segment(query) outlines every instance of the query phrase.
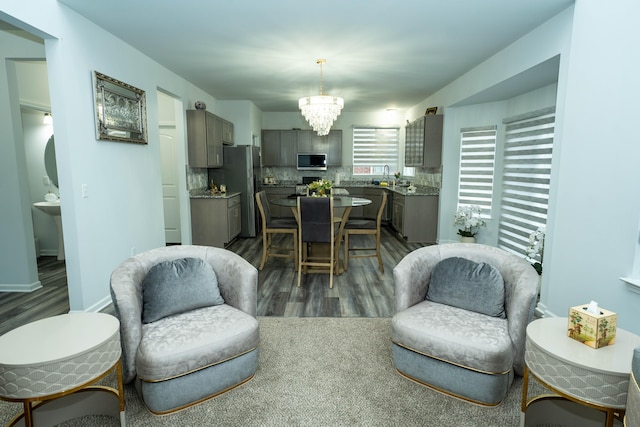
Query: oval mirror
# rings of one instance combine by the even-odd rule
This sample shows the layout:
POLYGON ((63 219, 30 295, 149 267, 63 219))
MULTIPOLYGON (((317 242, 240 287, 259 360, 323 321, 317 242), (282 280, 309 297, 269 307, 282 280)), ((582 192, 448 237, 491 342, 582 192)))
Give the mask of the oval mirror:
POLYGON ((45 166, 46 172, 49 178, 54 185, 58 188, 58 180, 57 167, 55 153, 54 135, 52 135, 47 142, 45 149, 44 156, 45 166))

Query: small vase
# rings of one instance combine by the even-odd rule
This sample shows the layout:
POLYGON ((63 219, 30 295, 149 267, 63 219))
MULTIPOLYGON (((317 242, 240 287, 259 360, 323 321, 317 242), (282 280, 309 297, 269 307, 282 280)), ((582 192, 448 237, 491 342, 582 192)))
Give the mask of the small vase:
POLYGON ((463 243, 475 243, 476 241, 475 237, 471 237, 461 236, 460 238, 460 242, 463 243))

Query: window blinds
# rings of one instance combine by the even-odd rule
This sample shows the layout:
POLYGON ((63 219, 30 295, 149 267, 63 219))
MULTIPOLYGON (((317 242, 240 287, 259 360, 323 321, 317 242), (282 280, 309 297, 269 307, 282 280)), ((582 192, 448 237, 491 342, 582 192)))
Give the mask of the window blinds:
POLYGON ((458 194, 458 205, 478 205, 482 210, 482 217, 491 217, 494 179, 496 140, 496 126, 481 127, 461 129, 461 140, 458 194))
POLYGON ((354 127, 353 134, 353 161, 354 173, 367 174, 378 173, 384 165, 388 165, 392 170, 397 170, 399 162, 399 128, 380 128, 354 127))
POLYGON ((498 236, 498 247, 519 255, 525 254, 529 243, 529 235, 540 226, 546 225, 550 180, 555 118, 555 107, 542 110, 504 120, 505 128, 505 139, 503 181, 498 236))

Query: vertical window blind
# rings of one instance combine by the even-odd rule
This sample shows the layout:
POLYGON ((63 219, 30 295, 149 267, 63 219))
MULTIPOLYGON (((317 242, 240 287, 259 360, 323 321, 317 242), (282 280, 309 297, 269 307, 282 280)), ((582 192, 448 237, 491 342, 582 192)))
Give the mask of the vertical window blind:
POLYGON ((482 210, 481 216, 487 218, 491 217, 494 180, 496 141, 496 125, 461 129, 461 140, 458 194, 458 206, 465 205, 478 205, 482 210))
POLYGON ((555 120, 555 107, 545 109, 503 120, 505 127, 505 139, 503 181, 498 236, 498 247, 519 255, 525 254, 529 243, 529 235, 541 226, 546 225, 550 182, 555 120))
POLYGON ((353 175, 363 175, 382 174, 384 165, 388 165, 391 173, 399 169, 399 128, 386 128, 354 127, 353 134, 353 175))

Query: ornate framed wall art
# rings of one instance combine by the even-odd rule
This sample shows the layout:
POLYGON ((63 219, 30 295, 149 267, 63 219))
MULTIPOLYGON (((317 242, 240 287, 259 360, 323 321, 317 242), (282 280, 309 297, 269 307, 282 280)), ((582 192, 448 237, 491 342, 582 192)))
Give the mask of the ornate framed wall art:
POLYGON ((145 91, 95 71, 93 72, 96 121, 96 139, 101 140, 147 144, 146 96, 145 91))

